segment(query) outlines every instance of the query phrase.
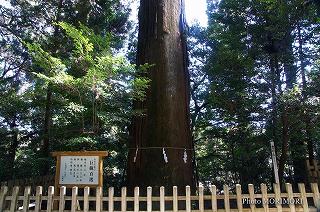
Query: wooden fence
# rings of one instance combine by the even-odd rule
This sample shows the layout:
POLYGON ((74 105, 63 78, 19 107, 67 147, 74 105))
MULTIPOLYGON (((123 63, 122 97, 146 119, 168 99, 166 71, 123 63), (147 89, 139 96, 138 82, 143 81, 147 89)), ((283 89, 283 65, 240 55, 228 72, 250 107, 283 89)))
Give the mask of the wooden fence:
POLYGON ((115 191, 112 187, 107 190, 107 195, 103 196, 103 191, 101 187, 94 188, 95 192, 92 194, 89 187, 80 190, 84 193, 81 196, 77 187, 73 187, 71 191, 71 195, 66 195, 66 187, 61 187, 59 191, 55 195, 54 187, 50 186, 46 195, 43 194, 42 187, 38 186, 35 194, 31 194, 31 187, 25 187, 23 195, 19 195, 19 187, 15 186, 11 191, 5 186, 1 187, 0 198, 0 212, 14 212, 19 211, 28 212, 75 212, 79 211, 86 212, 91 212, 95 211, 100 212, 107 211, 111 212, 118 211, 132 211, 136 212, 141 211, 158 211, 162 212, 169 211, 185 211, 189 212, 194 211, 231 212, 240 211, 238 212, 249 211, 253 212, 284 211, 293 212, 297 211, 312 212, 319 211, 320 198, 318 185, 314 182, 311 186, 311 191, 307 192, 304 184, 298 184, 298 192, 293 192, 292 184, 285 184, 285 191, 281 192, 280 185, 274 184, 271 193, 265 184, 261 184, 259 192, 255 192, 254 185, 248 184, 248 194, 243 193, 240 185, 235 186, 235 192, 232 192, 228 186, 224 186, 222 190, 217 190, 216 186, 211 186, 209 192, 202 187, 198 188, 196 194, 192 194, 189 186, 186 187, 185 196, 178 195, 178 191, 177 187, 173 187, 173 191, 171 195, 165 195, 165 187, 160 187, 159 195, 152 195, 152 188, 148 187, 146 191, 146 195, 139 195, 139 187, 135 188, 132 196, 127 195, 127 188, 122 188, 118 195, 115 195, 115 191))
POLYGON ((313 160, 312 159, 311 164, 309 160, 306 160, 306 166, 308 174, 308 178, 309 182, 311 182, 315 183, 315 182, 319 183, 320 181, 320 168, 319 161, 315 160, 313 160))
POLYGON ((14 186, 18 186, 22 187, 31 186, 31 188, 35 189, 37 185, 40 185, 46 188, 47 188, 52 185, 54 185, 55 180, 54 175, 47 175, 45 176, 38 176, 30 178, 18 179, 11 180, 2 182, 0 182, 1 187, 2 186, 6 186, 11 190, 14 186))

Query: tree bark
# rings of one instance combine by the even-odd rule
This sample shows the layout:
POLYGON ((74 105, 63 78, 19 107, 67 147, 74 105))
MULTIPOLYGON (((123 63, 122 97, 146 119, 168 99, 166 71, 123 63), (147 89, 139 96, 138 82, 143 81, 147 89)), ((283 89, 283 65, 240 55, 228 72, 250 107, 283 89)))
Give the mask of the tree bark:
POLYGON ((294 57, 293 47, 292 46, 294 42, 294 40, 291 34, 292 33, 292 29, 290 27, 287 32, 284 41, 285 39, 284 62, 284 70, 286 78, 286 85, 287 89, 292 89, 297 80, 296 78, 297 73, 297 69, 294 63, 295 58, 294 57))
MULTIPOLYGON (((50 167, 49 163, 47 159, 50 155, 49 156, 50 150, 50 131, 52 119, 52 113, 51 115, 52 105, 52 96, 53 94, 52 89, 50 84, 49 83, 46 93, 46 100, 45 111, 43 127, 43 141, 42 148, 41 153, 42 151, 43 163, 39 173, 42 175, 46 175, 49 173, 50 167)), ((56 51, 58 48, 57 38, 58 36, 58 26, 55 25, 54 28, 53 40, 52 53, 56 55, 56 51)), ((59 22, 61 18, 61 11, 63 4, 63 0, 59 0, 59 4, 57 10, 57 14, 55 22, 59 22)))
POLYGON ((42 175, 46 175, 49 173, 49 169, 50 169, 48 161, 45 159, 49 157, 50 139, 50 135, 51 117, 52 97, 52 91, 50 88, 50 84, 48 88, 47 87, 46 99, 45 114, 44 118, 43 137, 42 151, 43 163, 41 167, 40 174, 42 175))
POLYGON ((282 106, 281 118, 282 126, 282 144, 281 155, 279 161, 279 171, 278 169, 279 179, 279 180, 281 184, 284 176, 284 170, 286 162, 287 162, 289 145, 289 127, 288 112, 286 106, 282 106))
MULTIPOLYGON (((308 97, 306 92, 307 86, 305 69, 306 67, 305 63, 305 59, 303 51, 303 39, 301 33, 301 28, 299 24, 298 26, 298 31, 299 47, 298 52, 299 50, 300 69, 302 78, 302 93, 303 103, 305 103, 308 97)), ((312 129, 311 119, 309 113, 307 109, 304 112, 304 118, 306 134, 307 144, 308 154, 310 162, 313 163, 314 157, 314 149, 312 135, 311 129, 312 129)))
MULTIPOLYGON (((282 105, 280 105, 281 111, 282 136, 282 142, 281 155, 279 161, 279 168, 278 172, 280 184, 283 180, 284 178, 285 166, 287 164, 289 147, 289 141, 291 140, 292 143, 292 136, 289 135, 290 127, 288 109, 286 104, 288 103, 282 101, 282 105)), ((293 63, 294 62, 292 44, 291 29, 289 28, 284 39, 285 40, 284 45, 284 58, 283 69, 286 76, 286 88, 287 90, 292 89, 294 84, 296 80, 296 69, 293 63)), ((280 73, 278 79, 280 83, 279 83, 278 87, 281 92, 281 84, 280 73)))
POLYGON ((275 144, 279 143, 278 142, 277 135, 277 114, 278 116, 277 109, 278 100, 277 102, 276 84, 276 67, 275 63, 277 62, 276 58, 277 57, 272 54, 270 56, 270 61, 271 79, 271 95, 272 103, 271 101, 272 107, 272 139, 275 144))
POLYGON ((15 115, 13 120, 11 124, 10 123, 10 127, 12 139, 8 153, 8 173, 7 175, 8 179, 13 179, 14 177, 14 168, 16 153, 19 145, 19 141, 18 137, 19 135, 16 122, 17 116, 15 115))
POLYGON ((141 65, 146 63, 154 65, 148 71, 147 75, 151 80, 150 86, 147 91, 146 98, 143 102, 136 102, 134 105, 135 109, 143 109, 146 115, 134 118, 131 131, 132 140, 130 144, 130 148, 128 159, 127 183, 129 187, 140 186, 140 187, 153 186, 165 186, 169 189, 175 185, 181 188, 187 185, 195 186, 192 158, 193 158, 193 148, 190 127, 189 104, 189 76, 187 68, 187 55, 185 35, 184 0, 141 0, 139 14, 139 36, 138 43, 137 64, 141 65))

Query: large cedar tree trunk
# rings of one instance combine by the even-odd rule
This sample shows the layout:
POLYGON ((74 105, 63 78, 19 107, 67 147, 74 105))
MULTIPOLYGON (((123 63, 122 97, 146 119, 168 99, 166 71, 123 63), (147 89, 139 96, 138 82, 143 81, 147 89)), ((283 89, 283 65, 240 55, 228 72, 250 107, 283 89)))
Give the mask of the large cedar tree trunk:
POLYGON ((136 102, 134 106, 137 109, 143 109, 146 115, 134 118, 131 131, 131 140, 128 160, 127 183, 129 187, 139 186, 143 189, 147 186, 165 186, 169 189, 174 185, 182 188, 187 185, 194 186, 195 184, 193 172, 192 153, 193 148, 190 129, 189 104, 189 76, 187 68, 187 55, 186 42, 184 32, 185 28, 184 11, 184 0, 141 0, 139 14, 139 33, 137 59, 137 64, 139 65, 147 63, 153 65, 148 71, 147 75, 151 80, 150 86, 147 91, 146 98, 143 102, 136 102), (167 163, 165 160, 165 155, 167 158, 167 163))

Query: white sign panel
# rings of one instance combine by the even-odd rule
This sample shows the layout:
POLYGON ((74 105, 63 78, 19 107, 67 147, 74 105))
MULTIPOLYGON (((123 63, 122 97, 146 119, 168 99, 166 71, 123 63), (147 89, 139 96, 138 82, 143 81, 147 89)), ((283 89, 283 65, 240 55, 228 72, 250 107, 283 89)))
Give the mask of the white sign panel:
POLYGON ((79 184, 90 185, 97 185, 99 182, 99 156, 61 156, 60 169, 60 176, 59 183, 60 185, 69 184, 75 185, 79 184))

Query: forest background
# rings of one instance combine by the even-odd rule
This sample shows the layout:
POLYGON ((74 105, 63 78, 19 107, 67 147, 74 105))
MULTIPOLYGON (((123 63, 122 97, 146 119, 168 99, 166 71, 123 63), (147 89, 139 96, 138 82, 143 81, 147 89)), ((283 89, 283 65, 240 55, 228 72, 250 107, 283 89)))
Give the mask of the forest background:
MULTIPOLYGON (((70 0, 48 1, 11 0, 9 6, 0 5, 0 156, 0 181, 52 174, 54 170, 54 159, 49 155, 51 151, 107 150, 111 155, 106 159, 104 170, 105 184, 117 187, 125 183, 130 122, 133 116, 143 115, 143 111, 134 110, 131 102, 145 98, 144 91, 150 82, 148 78, 136 77, 137 72, 148 71, 148 65, 135 67, 137 36, 137 23, 129 20, 132 2, 115 0, 70 0)), ((270 148, 270 142, 275 141, 280 179, 294 183, 306 181, 305 160, 310 159, 319 159, 320 119, 320 76, 319 72, 320 6, 317 1, 295 0, 222 0, 218 2, 207 1, 208 25, 191 24, 187 32, 189 61, 191 108, 190 106, 192 135, 195 146, 195 174, 200 182, 206 185, 213 183, 217 185, 241 183, 269 183, 274 181, 270 148)))

